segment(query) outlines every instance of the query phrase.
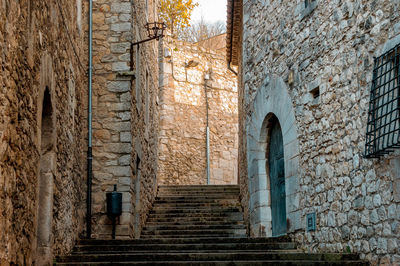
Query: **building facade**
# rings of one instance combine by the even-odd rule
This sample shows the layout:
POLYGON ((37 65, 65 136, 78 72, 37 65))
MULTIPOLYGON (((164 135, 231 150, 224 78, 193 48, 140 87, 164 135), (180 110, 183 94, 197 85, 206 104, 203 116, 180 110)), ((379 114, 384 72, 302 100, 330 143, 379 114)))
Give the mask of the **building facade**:
POLYGON ((276 236, 290 233, 305 250, 356 252, 373 263, 400 264, 400 164, 398 146, 399 118, 398 103, 399 83, 400 3, 396 1, 235 1, 228 0, 228 13, 227 60, 239 66, 239 181, 241 188, 242 198, 251 236, 276 236))
MULTIPOLYGON (((72 1, 20 1, 2 0, 0 4, 0 222, 0 265, 51 265, 55 256, 70 252, 77 239, 86 237, 87 196, 88 106, 88 57, 89 1, 76 0, 72 1)), ((93 178, 91 214, 92 238, 111 238, 111 221, 106 214, 106 192, 112 191, 114 184, 123 195, 123 213, 117 221, 117 238, 132 238, 138 235, 157 191, 156 184, 158 145, 158 42, 154 41, 135 46, 130 44, 148 38, 144 24, 157 20, 157 1, 93 1, 93 94, 92 98, 93 130, 93 178)))
POLYGON ((158 44, 156 40, 133 46, 131 44, 148 38, 146 29, 144 25, 149 22, 157 21, 157 1, 134 1, 120 0, 94 2, 93 17, 94 57, 93 98, 93 192, 93 238, 110 238, 112 228, 111 221, 106 212, 106 193, 113 190, 114 185, 117 185, 117 191, 122 193, 123 207, 121 216, 117 222, 116 235, 120 238, 130 238, 138 235, 145 218, 156 192, 156 181, 158 146, 158 44))
POLYGON ((237 108, 237 79, 234 73, 228 70, 225 59, 225 35, 221 34, 196 44, 175 40, 168 36, 163 41, 163 59, 160 76, 160 134, 159 165, 158 174, 159 184, 176 184, 180 185, 199 184, 207 184, 207 157, 209 161, 209 184, 237 184, 238 117, 237 108))

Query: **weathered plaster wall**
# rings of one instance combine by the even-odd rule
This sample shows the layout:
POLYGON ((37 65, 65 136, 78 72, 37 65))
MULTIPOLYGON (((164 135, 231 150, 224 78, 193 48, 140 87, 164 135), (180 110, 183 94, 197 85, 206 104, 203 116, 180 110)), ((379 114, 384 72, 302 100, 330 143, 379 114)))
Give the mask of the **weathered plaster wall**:
MULTIPOLYGON (((369 95, 374 57, 382 53, 389 40, 400 37, 399 1, 312 1, 308 8, 304 8, 304 1, 244 1, 242 65, 243 71, 242 93, 238 101, 243 105, 239 123, 246 129, 240 137, 239 173, 250 170, 247 176, 240 175, 242 190, 251 190, 251 174, 264 169, 252 170, 249 158, 256 155, 250 154, 248 138, 256 137, 257 130, 250 127, 261 128, 265 110, 279 114, 281 106, 272 104, 278 98, 273 94, 269 95, 270 87, 277 78, 286 83, 280 90, 289 95, 292 104, 286 108, 293 110, 295 118, 293 132, 299 145, 298 163, 299 167, 292 175, 298 180, 285 184, 296 186, 292 190, 298 192, 298 196, 286 203, 297 207, 301 229, 293 234, 299 245, 309 250, 344 251, 349 249, 374 263, 400 263, 400 212, 399 197, 398 152, 378 160, 363 158, 365 140, 369 95), (305 216, 316 211, 317 232, 306 232, 305 216), (320 96, 313 100, 312 91, 319 87, 320 96), (266 95, 259 99, 257 95, 266 95), (268 104, 265 109, 262 103, 268 104)), ((260 198, 260 204, 265 203, 269 198, 260 198)), ((247 206, 251 206, 252 198, 248 197, 247 206)), ((284 124, 288 121, 283 118, 279 123, 284 124)), ((262 233, 256 230, 255 234, 262 233)))
MULTIPOLYGON (((204 48, 200 45, 187 43, 164 37, 164 56, 162 81, 160 86, 161 94, 159 170, 159 184, 207 184, 206 165, 206 139, 207 103, 208 109, 210 140, 210 184, 237 184, 238 119, 237 112, 237 77, 227 69, 224 53, 204 48), (207 91, 207 100, 204 92, 207 91)), ((220 36, 216 36, 216 44, 208 40, 207 47, 217 47, 220 42, 220 36)))
MULTIPOLYGON (((158 118, 157 107, 158 67, 158 50, 156 41, 140 45, 139 52, 135 49, 131 52, 131 43, 147 38, 144 26, 148 21, 154 21, 156 1, 138 1, 121 0, 117 1, 98 1, 94 3, 94 73, 93 88, 94 94, 93 101, 93 154, 94 158, 93 167, 93 208, 94 218, 92 222, 93 226, 93 236, 100 238, 111 238, 111 221, 106 214, 106 192, 113 191, 113 185, 117 183, 117 190, 123 193, 123 213, 117 222, 116 234, 118 238, 129 238, 135 236, 135 218, 137 211, 142 217, 147 211, 155 194, 154 183, 155 173, 157 166, 157 132, 158 118), (137 154, 141 157, 141 174, 140 181, 137 175, 136 168, 137 154), (136 194, 141 195, 136 203, 136 194), (131 71, 134 76, 124 74, 131 71), (146 88, 146 71, 148 74, 146 88), (149 116, 145 122, 146 113, 149 116)), ((139 222, 138 231, 143 222, 139 222)))
POLYGON ((21 1, 1 0, 0 5, 0 233, 0 264, 30 265, 34 262, 38 263, 44 259, 51 263, 53 255, 66 253, 70 251, 79 233, 83 232, 85 191, 85 121, 86 69, 81 67, 86 65, 84 33, 80 31, 79 16, 78 12, 84 12, 85 7, 78 7, 79 1, 65 1, 59 6, 57 1, 21 1), (46 220, 50 222, 48 248, 50 252, 49 257, 35 257, 38 229, 38 213, 42 213, 43 204, 39 204, 39 168, 41 153, 41 144, 48 140, 40 136, 51 138, 54 159, 48 161, 48 166, 51 186, 44 187, 51 192, 49 209, 53 214, 46 220), (46 86, 49 90, 52 109, 52 135, 41 134, 43 99, 46 86))

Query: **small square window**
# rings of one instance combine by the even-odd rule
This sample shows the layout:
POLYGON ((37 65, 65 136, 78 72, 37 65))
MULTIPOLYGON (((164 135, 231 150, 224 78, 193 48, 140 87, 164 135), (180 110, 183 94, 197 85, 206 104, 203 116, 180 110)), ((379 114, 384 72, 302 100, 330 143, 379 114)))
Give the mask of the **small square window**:
POLYGON ((313 89, 310 91, 310 95, 311 94, 313 99, 312 102, 314 104, 319 104, 320 98, 320 91, 319 87, 317 87, 313 89))
POLYGON ((316 213, 314 212, 312 213, 307 214, 306 220, 307 224, 307 230, 308 232, 312 231, 316 231, 316 213))

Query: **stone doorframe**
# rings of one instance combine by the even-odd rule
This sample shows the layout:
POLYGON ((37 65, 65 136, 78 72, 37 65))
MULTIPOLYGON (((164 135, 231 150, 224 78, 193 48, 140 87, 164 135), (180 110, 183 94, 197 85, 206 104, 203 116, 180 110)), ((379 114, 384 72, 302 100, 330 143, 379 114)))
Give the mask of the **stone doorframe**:
POLYGON ((54 187, 54 179, 56 172, 56 155, 55 151, 56 139, 56 115, 55 94, 54 90, 55 86, 53 69, 51 56, 46 53, 41 57, 40 80, 40 85, 37 100, 37 138, 36 145, 39 156, 37 175, 36 200, 36 216, 34 220, 35 230, 35 238, 32 244, 35 255, 35 263, 38 265, 46 265, 52 263, 52 238, 53 240, 52 230, 54 187), (47 105, 45 110, 44 105, 47 105))
POLYGON ((250 200, 249 204, 250 222, 250 235, 256 237, 272 237, 271 200, 267 157, 269 145, 269 130, 271 125, 269 121, 274 115, 278 119, 282 129, 284 150, 285 170, 286 206, 288 233, 302 228, 301 215, 299 208, 299 187, 298 183, 299 173, 299 145, 297 135, 297 129, 294 109, 287 87, 282 78, 274 76, 266 78, 263 85, 258 90, 255 97, 252 108, 252 114, 246 118, 247 155, 248 173, 248 181, 250 200))

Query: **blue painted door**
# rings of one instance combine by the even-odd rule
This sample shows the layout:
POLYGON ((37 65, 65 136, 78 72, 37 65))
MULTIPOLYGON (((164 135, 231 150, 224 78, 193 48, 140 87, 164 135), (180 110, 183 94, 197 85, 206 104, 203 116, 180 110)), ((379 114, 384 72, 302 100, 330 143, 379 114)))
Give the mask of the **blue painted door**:
POLYGON ((272 236, 278 236, 286 234, 287 223, 286 218, 286 203, 285 182, 284 159, 283 144, 283 140, 281 128, 277 119, 272 126, 270 137, 269 155, 268 159, 269 163, 270 189, 271 199, 272 229, 272 236))

